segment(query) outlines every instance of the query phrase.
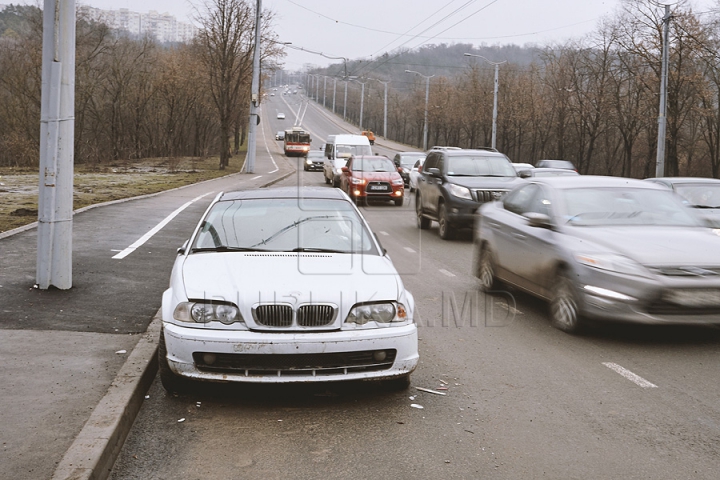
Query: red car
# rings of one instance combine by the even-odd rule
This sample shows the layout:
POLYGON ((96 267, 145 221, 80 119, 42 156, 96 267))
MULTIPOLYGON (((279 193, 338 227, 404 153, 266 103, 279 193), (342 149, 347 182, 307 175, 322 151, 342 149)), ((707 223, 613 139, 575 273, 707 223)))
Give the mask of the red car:
POLYGON ((359 204, 365 204, 367 200, 392 200, 396 206, 402 206, 404 199, 404 182, 397 168, 389 158, 382 156, 351 156, 342 172, 340 186, 347 194, 359 204))

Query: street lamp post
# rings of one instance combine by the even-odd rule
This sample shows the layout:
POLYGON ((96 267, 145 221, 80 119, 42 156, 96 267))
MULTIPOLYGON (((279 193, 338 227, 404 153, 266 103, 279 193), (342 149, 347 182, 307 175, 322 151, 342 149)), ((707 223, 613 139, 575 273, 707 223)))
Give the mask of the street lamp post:
POLYGON ((384 81, 377 79, 373 79, 384 85, 384 105, 383 128, 383 137, 387 139, 387 97, 388 85, 392 80, 384 81))
POLYGON ((355 80, 356 82, 361 84, 361 100, 360 111, 359 126, 361 131, 363 127, 363 122, 364 100, 364 94, 365 84, 368 82, 360 82, 359 80, 355 80))
POLYGON ((426 82, 425 108, 424 116, 423 139, 423 150, 427 151, 428 120, 428 112, 429 90, 429 81, 434 75, 427 76, 420 73, 416 71, 409 70, 405 70, 406 73, 413 73, 425 78, 426 82))
POLYGON ((484 60, 488 63, 494 66, 495 71, 494 78, 494 91, 493 112, 492 129, 491 146, 494 150, 496 147, 497 119, 498 105, 498 97, 499 75, 499 66, 507 61, 497 62, 493 62, 484 57, 480 55, 472 54, 468 53, 464 53, 465 56, 482 58, 484 60))
POLYGON ((323 107, 325 107, 326 99, 327 80, 327 76, 323 76, 324 80, 323 85, 323 107))
POLYGON ((333 78, 333 96, 332 109, 333 113, 335 113, 336 95, 336 90, 337 78, 333 78))

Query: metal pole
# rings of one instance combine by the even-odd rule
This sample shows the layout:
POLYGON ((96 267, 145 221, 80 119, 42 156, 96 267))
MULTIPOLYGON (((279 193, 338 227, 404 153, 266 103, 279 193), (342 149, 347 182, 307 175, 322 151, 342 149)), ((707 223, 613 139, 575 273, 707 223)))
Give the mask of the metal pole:
MULTIPOLYGON (((251 88, 251 100, 248 130, 248 145, 245 169, 246 173, 250 174, 254 173, 256 149, 256 127, 259 122, 259 118, 258 109, 260 101, 259 94, 260 51, 260 36, 262 4, 262 0, 257 0, 256 7, 255 39, 253 61, 253 72, 251 88)), ((282 83, 282 70, 281 72, 281 85, 282 83)))
POLYGON ((72 219, 73 195, 74 107, 76 8, 74 0, 45 0, 43 15, 43 46, 42 55, 40 149, 36 283, 39 288, 47 289, 51 286, 64 290, 72 288, 72 219))
POLYGON ((343 114, 343 120, 346 120, 346 113, 347 97, 347 93, 348 81, 346 78, 345 83, 344 99, 343 114))
POLYGON ((656 177, 665 177, 665 154, 666 132, 666 119, 667 107, 666 103, 668 74, 668 63, 669 23, 671 18, 669 5, 665 5, 665 15, 663 19, 664 26, 663 31, 662 71, 661 75, 660 98, 660 104, 658 120, 657 154, 656 165, 656 177))
POLYGON ((315 101, 318 102, 319 102, 319 75, 316 74, 315 77, 315 82, 316 90, 315 101))
POLYGON ((426 77, 426 85, 425 108, 424 118, 423 141, 423 150, 427 152, 427 147, 428 125, 428 112, 429 90, 429 85, 430 77, 426 77))
POLYGON ((498 77, 499 73, 499 64, 495 64, 494 90, 493 116, 492 127, 492 131, 491 146, 494 150, 496 147, 497 120, 498 106, 498 89, 499 81, 498 77))
POLYGON ((326 98, 327 76, 324 76, 323 96, 323 107, 325 107, 326 103, 326 98))
POLYGON ((384 111, 383 132, 383 137, 387 139, 387 109, 388 111, 387 104, 387 95, 388 83, 390 82, 383 82, 385 87, 384 92, 384 111))
POLYGON ((361 99, 360 114, 359 125, 361 131, 363 127, 363 117, 364 97, 364 91, 365 83, 361 83, 361 99))
POLYGON ((336 86, 337 80, 335 77, 333 80, 333 98, 332 109, 333 113, 335 113, 336 97, 336 86))

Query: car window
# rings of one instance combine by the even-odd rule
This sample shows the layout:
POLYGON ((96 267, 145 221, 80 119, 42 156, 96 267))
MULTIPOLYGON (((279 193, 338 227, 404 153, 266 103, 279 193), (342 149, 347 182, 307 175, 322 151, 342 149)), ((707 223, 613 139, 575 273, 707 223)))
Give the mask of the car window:
POLYGON ((357 158, 352 165, 352 171, 365 172, 394 172, 398 170, 389 159, 381 158, 357 158))
POLYGON ((336 157, 341 158, 347 158, 353 155, 372 155, 372 152, 370 146, 364 145, 336 145, 336 157))
POLYGON ((679 226, 699 226, 700 222, 691 209, 685 207, 680 199, 672 192, 665 190, 657 190, 645 188, 599 188, 584 187, 563 190, 561 195, 564 205, 566 223, 576 226, 642 225, 679 226))
POLYGON ((284 199, 254 199, 223 201, 216 203, 208 214, 193 242, 191 253, 222 250, 252 250, 281 252, 304 251, 331 251, 341 253, 379 254, 370 234, 352 204, 345 200, 288 198, 284 199))
POLYGON ((510 176, 515 177, 517 174, 512 165, 506 158, 499 156, 466 156, 450 156, 447 161, 447 175, 456 176, 510 176))
POLYGON ((537 213, 552 216, 552 205, 549 194, 546 188, 538 185, 535 193, 527 205, 523 213, 537 213))
POLYGON ((426 158, 426 164, 424 169, 422 170, 426 171, 430 169, 431 168, 437 168, 438 160, 438 154, 436 153, 430 153, 426 158))
POLYGON ((720 208, 720 184, 675 184, 675 191, 689 203, 692 207, 707 208, 720 208))
POLYGON ((529 211, 531 202, 540 188, 535 184, 528 184, 512 191, 503 198, 503 205, 506 210, 521 215, 529 211))

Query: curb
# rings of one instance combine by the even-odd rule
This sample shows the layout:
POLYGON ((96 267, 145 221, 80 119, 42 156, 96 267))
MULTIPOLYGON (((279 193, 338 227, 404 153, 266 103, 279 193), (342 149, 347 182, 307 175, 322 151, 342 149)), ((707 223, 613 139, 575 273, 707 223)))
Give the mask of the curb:
POLYGON ((158 311, 113 381, 104 397, 100 401, 66 453, 58 465, 52 477, 53 480, 64 480, 107 479, 144 400, 144 395, 154 380, 157 370, 157 348, 161 325, 161 312, 158 311))

